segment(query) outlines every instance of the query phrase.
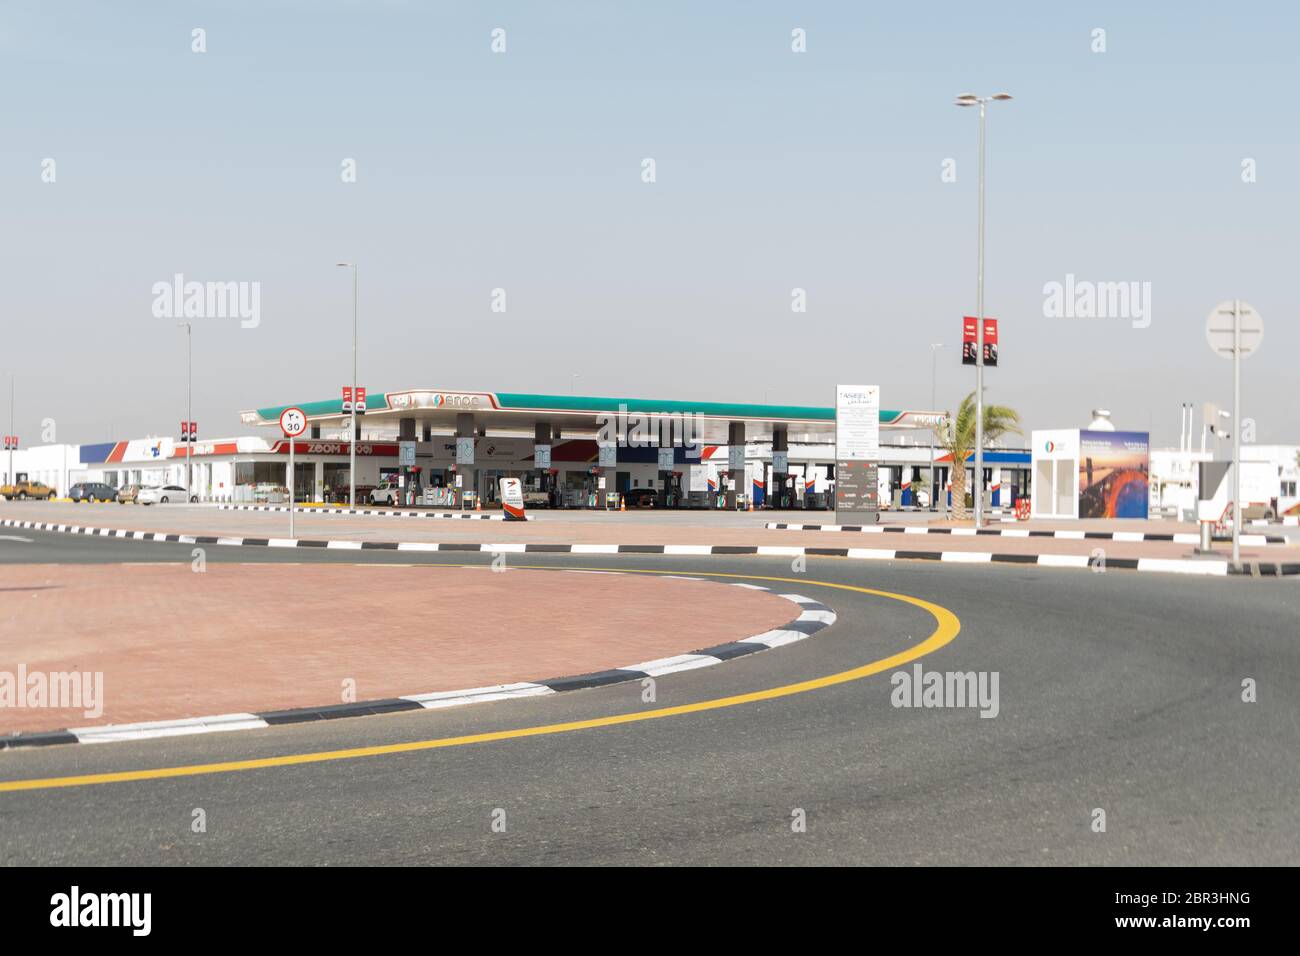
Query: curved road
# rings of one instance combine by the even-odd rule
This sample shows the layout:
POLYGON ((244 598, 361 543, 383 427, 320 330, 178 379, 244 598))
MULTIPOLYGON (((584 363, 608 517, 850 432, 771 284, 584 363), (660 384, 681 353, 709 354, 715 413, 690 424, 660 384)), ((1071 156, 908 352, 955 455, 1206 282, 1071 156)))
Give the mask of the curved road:
MULTIPOLYGON (((866 566, 835 559, 809 559, 803 572, 780 559, 517 555, 523 565, 729 574, 812 596, 837 610, 838 623, 807 640, 708 668, 660 677, 652 704, 635 683, 516 701, 155 741, 0 751, 0 845, 4 864, 310 864, 413 863, 1292 864, 1300 862, 1300 761, 1300 584, 1293 580, 1192 580, 1166 575, 896 562, 866 566), (692 706, 823 678, 938 644, 917 661, 924 670, 998 673, 998 716, 983 719, 975 708, 895 708, 891 675, 914 664, 746 702, 692 706), (6 789, 12 782, 174 768, 273 757, 272 766, 34 790, 6 789), (594 726, 447 746, 409 748, 408 744, 585 721, 594 726), (861 589, 904 595, 948 610, 961 624, 953 638, 924 606, 861 589), (298 764, 281 758, 368 747, 390 750, 298 764), (666 708, 682 712, 610 725, 604 718, 666 708), (1258 702, 1241 701, 1245 678, 1257 681, 1258 702), (1106 811, 1106 832, 1092 830, 1095 808, 1106 811), (204 810, 206 833, 190 829, 197 808, 204 810)), ((0 563, 190 561, 191 546, 25 532, 0 540, 0 563)), ((491 555, 275 551, 210 547, 208 561, 489 563, 491 555)), ((708 645, 707 621, 683 621, 701 632, 691 646, 708 645)))

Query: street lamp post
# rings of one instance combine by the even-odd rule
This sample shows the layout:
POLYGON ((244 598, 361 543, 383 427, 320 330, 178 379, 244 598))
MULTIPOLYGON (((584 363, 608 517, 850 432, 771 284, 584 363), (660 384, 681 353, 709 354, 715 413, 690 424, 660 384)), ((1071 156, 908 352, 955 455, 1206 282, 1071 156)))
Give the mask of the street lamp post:
POLYGON ((991 101, 1008 101, 1013 97, 1003 91, 990 97, 982 97, 967 93, 956 98, 956 105, 963 107, 979 106, 978 220, 977 338, 976 367, 977 371, 976 404, 976 438, 974 492, 974 524, 977 529, 981 527, 983 514, 982 487, 984 431, 983 410, 984 336, 985 332, 984 307, 985 181, 985 131, 986 105, 991 101))
MULTIPOLYGON (((7 483, 16 486, 17 482, 14 476, 13 465, 13 457, 15 449, 16 439, 15 435, 12 439, 7 439, 7 442, 13 441, 9 446, 9 454, 7 483)), ((11 436, 14 432, 15 373, 11 372, 10 426, 9 431, 11 436)))
POLYGON ((186 502, 188 503, 192 497, 192 466, 191 451, 193 443, 193 437, 189 432, 192 420, 192 323, 187 322, 177 323, 178 327, 184 327, 187 334, 187 400, 186 433, 188 437, 186 443, 186 502))
POLYGON ((357 395, 357 304, 358 266, 353 262, 337 262, 337 267, 352 268, 354 281, 353 312, 353 327, 352 412, 349 428, 349 507, 355 509, 356 505, 355 496, 356 477, 355 472, 355 451, 358 428, 357 395))
MULTIPOLYGON (((930 487, 930 511, 935 510, 937 499, 934 436, 932 434, 930 442, 930 465, 929 469, 930 487)), ((937 373, 937 351, 943 347, 943 343, 931 343, 930 347, 932 354, 932 384, 930 410, 935 411, 937 407, 936 389, 937 373)))

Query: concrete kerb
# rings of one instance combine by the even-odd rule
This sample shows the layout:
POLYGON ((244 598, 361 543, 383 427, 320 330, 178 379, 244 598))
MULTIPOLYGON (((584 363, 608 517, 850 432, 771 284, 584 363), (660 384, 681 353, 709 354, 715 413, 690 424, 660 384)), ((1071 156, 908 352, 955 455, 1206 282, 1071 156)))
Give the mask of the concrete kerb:
POLYGON ((824 556, 863 560, 912 560, 946 563, 1015 564, 1067 568, 1101 568, 1208 576, 1229 575, 1279 577, 1300 575, 1300 562, 1233 562, 1211 559, 1137 558, 1111 557, 1101 561, 1086 555, 1035 554, 955 551, 930 551, 878 548, 795 546, 661 544, 514 543, 446 542, 393 542, 200 535, 101 528, 3 518, 0 526, 24 529, 159 542, 225 546, 409 551, 416 552, 592 554, 654 554, 688 556, 824 556))

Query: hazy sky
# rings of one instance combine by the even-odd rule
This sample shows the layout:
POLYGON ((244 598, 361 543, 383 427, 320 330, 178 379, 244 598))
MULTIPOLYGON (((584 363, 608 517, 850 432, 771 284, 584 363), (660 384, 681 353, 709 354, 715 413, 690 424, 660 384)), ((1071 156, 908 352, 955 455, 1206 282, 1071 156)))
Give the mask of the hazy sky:
POLYGON ((260 282, 260 325, 213 317, 195 319, 194 414, 207 438, 241 433, 240 408, 333 397, 350 375, 351 281, 338 259, 360 262, 361 382, 375 391, 416 386, 567 393, 574 373, 579 394, 832 404, 836 382, 879 383, 886 408, 930 406, 930 342, 939 342, 938 405, 951 409, 974 381, 959 363, 961 316, 976 307, 977 113, 951 105, 956 93, 1010 91, 1017 99, 989 108, 986 313, 1001 320, 1001 367, 988 373, 990 399, 1019 408, 1030 428, 1079 426, 1102 404, 1120 428, 1153 429, 1156 444, 1177 443, 1180 402, 1231 401, 1231 364, 1210 354, 1202 325, 1216 302, 1239 295, 1258 308, 1268 326, 1261 353, 1245 362, 1244 414, 1257 419, 1259 441, 1300 441, 1297 313, 1300 6, 1293 3, 1167 3, 533 2, 6 2, 0 9, 0 229, 5 315, 0 371, 18 373, 17 429, 27 445, 51 417, 63 442, 176 432, 185 404, 184 332, 153 314, 153 285, 181 272, 188 280, 260 282), (1070 274, 1080 281, 1151 283, 1151 320, 1044 317, 1044 285, 1070 274), (806 289, 807 313, 791 312, 791 289, 806 289), (505 288, 507 312, 492 313, 492 289, 505 288), (805 29, 807 53, 791 52, 793 29, 805 29), (505 29, 506 53, 492 53, 492 29, 505 29), (642 159, 655 159, 657 182, 642 182, 642 159), (194 28, 206 30, 206 53, 192 53, 194 28), (357 182, 340 179, 347 158, 356 160, 357 182), (946 159, 955 159, 957 182, 942 181, 946 159), (1244 159, 1255 160, 1256 182, 1243 182, 1244 159), (1105 29, 1105 53, 1093 52, 1095 28, 1105 29))

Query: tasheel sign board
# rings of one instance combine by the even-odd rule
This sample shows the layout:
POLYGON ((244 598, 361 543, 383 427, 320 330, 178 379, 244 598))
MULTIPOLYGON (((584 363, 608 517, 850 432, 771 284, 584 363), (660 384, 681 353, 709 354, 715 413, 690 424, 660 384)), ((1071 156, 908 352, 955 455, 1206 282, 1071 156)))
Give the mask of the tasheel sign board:
POLYGON ((874 461, 879 459, 880 449, 880 392, 878 386, 838 385, 836 396, 836 458, 841 460, 874 461))
POLYGON ((879 430, 880 418, 880 392, 878 386, 862 385, 838 385, 836 392, 836 451, 835 506, 838 522, 840 515, 874 515, 878 521, 879 499, 877 469, 880 452, 879 430))

